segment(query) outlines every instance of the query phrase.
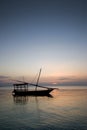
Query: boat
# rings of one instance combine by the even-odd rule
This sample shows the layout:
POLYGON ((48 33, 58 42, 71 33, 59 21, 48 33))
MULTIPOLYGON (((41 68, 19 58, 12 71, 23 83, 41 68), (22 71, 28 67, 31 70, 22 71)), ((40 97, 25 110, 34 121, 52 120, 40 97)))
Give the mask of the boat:
POLYGON ((18 82, 22 82, 20 83, 13 84, 14 88, 13 92, 12 90, 12 95, 15 96, 27 96, 25 95, 32 96, 51 96, 50 93, 50 92, 54 90, 56 88, 52 88, 41 86, 37 83, 39 83, 40 76, 41 74, 41 68, 40 70, 36 84, 25 82, 17 80, 18 82), (35 89, 34 90, 30 90, 29 87, 30 86, 35 86, 35 89), (39 87, 40 88, 45 88, 43 89, 36 89, 39 87))

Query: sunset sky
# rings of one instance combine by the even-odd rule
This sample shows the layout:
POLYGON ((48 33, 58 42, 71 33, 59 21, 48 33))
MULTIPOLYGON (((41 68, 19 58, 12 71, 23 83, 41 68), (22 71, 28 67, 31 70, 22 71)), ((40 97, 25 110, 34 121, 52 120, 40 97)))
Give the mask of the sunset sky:
POLYGON ((33 79, 36 74, 38 73, 40 68, 42 68, 41 81, 45 84, 57 84, 68 85, 66 84, 73 85, 87 85, 87 0, 0 0, 0 84, 1 84, 12 78, 19 79, 21 80, 24 75, 25 80, 29 81, 33 79))

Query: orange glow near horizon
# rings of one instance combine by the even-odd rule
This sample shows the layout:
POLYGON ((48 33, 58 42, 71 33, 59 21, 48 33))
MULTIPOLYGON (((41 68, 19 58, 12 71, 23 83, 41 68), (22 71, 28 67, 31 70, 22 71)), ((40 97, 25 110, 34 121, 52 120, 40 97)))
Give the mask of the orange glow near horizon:
MULTIPOLYGON (((76 72, 76 68, 74 71, 74 68, 69 68, 69 67, 65 65, 57 67, 56 65, 55 67, 51 64, 52 65, 48 65, 46 69, 44 68, 46 67, 42 68, 42 70, 40 78, 40 83, 46 83, 50 84, 55 85, 62 83, 73 82, 86 82, 87 80, 87 75, 86 71, 79 71, 79 68, 76 72)), ((3 73, 2 74, 2 75, 12 78, 12 79, 23 80, 23 76, 24 78, 24 80, 28 82, 32 82, 34 79, 34 82, 36 82, 39 72, 39 71, 38 67, 36 71, 35 67, 33 70, 33 66, 31 69, 27 70, 26 66, 24 70, 21 66, 17 71, 17 68, 16 68, 11 71, 8 70, 7 72, 3 73)), ((0 79, 1 81, 6 82, 10 79, 6 78, 8 79, 5 78, 1 78, 3 79, 0 79)))

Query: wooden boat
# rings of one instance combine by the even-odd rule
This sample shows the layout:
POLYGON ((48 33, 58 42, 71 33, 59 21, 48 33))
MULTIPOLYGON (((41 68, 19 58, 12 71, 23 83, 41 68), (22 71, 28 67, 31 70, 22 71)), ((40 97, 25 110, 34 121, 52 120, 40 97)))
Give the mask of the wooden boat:
MULTIPOLYGON (((47 89, 43 90, 39 90, 41 89, 37 90, 38 89, 34 90, 29 90, 28 88, 28 84, 30 83, 22 83, 20 84, 12 84, 14 85, 14 89, 12 93, 14 96, 17 95, 23 96, 27 95, 32 96, 50 96, 50 92, 55 88, 53 88, 43 87, 47 89)), ((41 85, 40 87, 42 87, 41 85)))
POLYGON ((25 95, 34 96, 50 96, 50 92, 54 90, 56 88, 51 88, 38 85, 41 72, 41 68, 39 74, 37 81, 37 83, 35 84, 30 83, 21 81, 17 81, 19 82, 23 82, 21 83, 19 83, 13 84, 14 88, 13 92, 12 90, 12 95, 16 96, 14 95, 23 96, 27 96, 25 95), (29 85, 35 86, 35 90, 31 90, 27 87, 29 86, 31 86, 29 85), (43 89, 40 90, 39 88, 38 90, 37 87, 41 88, 45 88, 43 89))

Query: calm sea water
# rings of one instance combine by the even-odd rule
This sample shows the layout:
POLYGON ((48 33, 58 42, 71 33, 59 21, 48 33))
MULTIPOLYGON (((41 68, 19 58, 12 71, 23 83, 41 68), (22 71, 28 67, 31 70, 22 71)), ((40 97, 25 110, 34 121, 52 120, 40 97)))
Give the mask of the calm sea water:
POLYGON ((56 91, 52 92, 53 98, 51 97, 34 97, 30 96, 26 97, 15 97, 15 99, 12 95, 12 89, 10 88, 0 88, 0 130, 87 130, 87 89, 68 89, 70 88, 66 89, 54 90, 56 91))

